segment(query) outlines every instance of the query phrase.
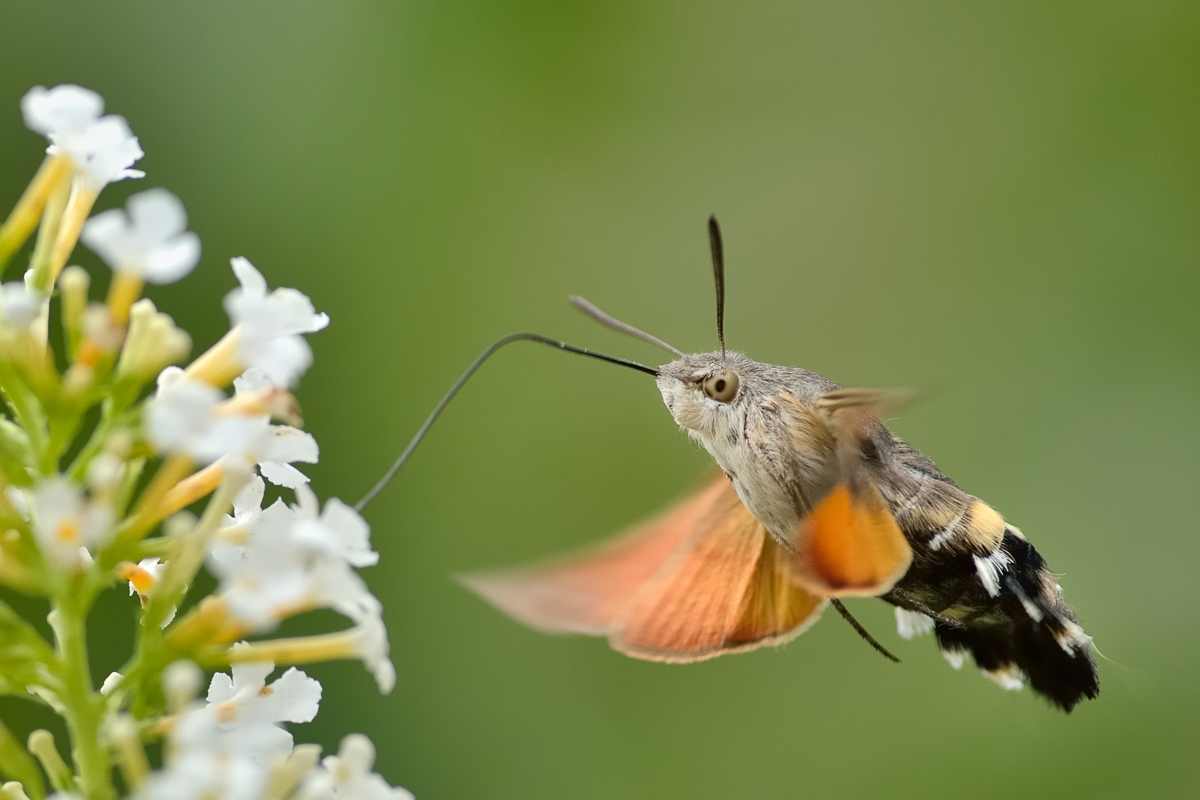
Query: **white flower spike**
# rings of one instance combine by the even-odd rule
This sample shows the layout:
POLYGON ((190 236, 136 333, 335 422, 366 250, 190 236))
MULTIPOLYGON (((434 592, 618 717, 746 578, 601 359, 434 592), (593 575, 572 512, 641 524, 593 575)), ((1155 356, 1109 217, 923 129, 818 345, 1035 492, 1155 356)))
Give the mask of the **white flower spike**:
POLYGON ((226 296, 225 307, 233 323, 240 330, 239 357, 246 366, 260 368, 272 383, 285 388, 292 385, 313 361, 311 349, 301 334, 312 333, 325 328, 330 320, 326 314, 316 312, 307 296, 292 288, 278 288, 268 294, 266 280, 246 258, 238 257, 231 260, 231 265, 241 285, 226 296))
POLYGON ((197 264, 201 250, 199 236, 187 230, 187 216, 182 203, 175 195, 164 189, 156 188, 130 196, 125 209, 112 209, 98 214, 87 221, 81 233, 81 240, 99 255, 114 271, 130 273, 148 282, 158 284, 172 283, 186 276, 197 264))

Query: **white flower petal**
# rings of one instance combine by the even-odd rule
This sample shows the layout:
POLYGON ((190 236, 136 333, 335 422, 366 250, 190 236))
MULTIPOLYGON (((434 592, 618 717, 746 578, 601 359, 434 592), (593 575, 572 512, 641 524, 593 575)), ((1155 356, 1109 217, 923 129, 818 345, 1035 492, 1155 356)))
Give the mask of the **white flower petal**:
POLYGON ((324 525, 337 532, 342 554, 351 565, 361 568, 378 563, 379 555, 370 549, 370 527, 355 510, 336 498, 331 498, 326 504, 321 520, 324 525))
MULTIPOLYGON (((234 687, 240 691, 248 690, 256 692, 264 686, 267 678, 274 669, 274 663, 270 661, 254 662, 238 662, 233 664, 231 668, 234 687)), ((239 646, 235 644, 235 653, 239 646)))
POLYGON ((261 508, 265 492, 265 483, 261 477, 253 475, 235 497, 233 502, 234 516, 228 521, 232 524, 247 524, 257 518, 261 512, 261 508))
POLYGON ((240 344, 240 354, 244 361, 260 367, 273 384, 286 388, 294 384, 297 378, 306 371, 312 363, 313 358, 311 348, 301 336, 277 336, 279 337, 261 338, 242 337, 240 344))
POLYGON ((27 329, 38 315, 42 304, 41 298, 23 282, 9 282, 0 286, 0 316, 6 322, 20 329, 27 329))
POLYGON ((388 694, 394 689, 396 678, 395 668, 389 657, 390 651, 386 628, 381 617, 369 617, 356 624, 359 654, 366 666, 372 673, 382 694, 388 694))
POLYGON ((258 465, 263 477, 276 485, 291 489, 295 489, 309 482, 309 478, 297 468, 285 463, 269 461, 260 461, 258 465))
POLYGON ((81 231, 80 238, 84 244, 94 251, 108 264, 114 268, 129 260, 129 225, 126 213, 121 209, 111 209, 92 216, 86 221, 81 231))
POLYGON ((227 745, 230 749, 247 754, 263 765, 269 764, 278 757, 289 755, 293 748, 293 735, 282 727, 266 723, 260 723, 237 728, 226 735, 227 745))
POLYGON ((271 703, 273 720, 281 722, 304 723, 312 721, 318 712, 319 704, 322 694, 321 683, 292 666, 280 678, 271 684, 272 693, 268 699, 271 703))
POLYGON ((241 293, 256 298, 266 297, 267 284, 260 272, 245 257, 233 257, 231 261, 231 266, 241 286, 241 293))
POLYGON ((273 386, 262 369, 257 367, 250 367, 240 376, 234 379, 235 392, 239 395, 261 392, 273 386))
POLYGON ((31 130, 46 135, 61 135, 77 133, 85 129, 97 119, 103 111, 104 104, 103 97, 92 91, 72 84, 63 84, 48 90, 40 85, 33 88, 21 99, 21 107, 25 123, 31 130))
POLYGON ((187 216, 183 204, 176 195, 162 188, 154 188, 132 195, 127 201, 126 206, 132 227, 140 232, 148 242, 163 242, 185 231, 187 227, 187 216))
POLYGON ((296 462, 309 463, 317 463, 319 459, 319 447, 315 439, 311 434, 291 426, 275 425, 270 428, 269 435, 257 449, 258 456, 263 460, 290 463, 296 462))
POLYGON ((200 239, 194 232, 186 232, 164 243, 147 255, 144 276, 147 281, 156 284, 165 284, 175 282, 189 274, 198 263, 201 251, 200 239))
POLYGON ((231 676, 225 673, 218 672, 213 675, 207 695, 207 702, 215 704, 225 702, 232 699, 235 694, 235 690, 233 680, 231 676))

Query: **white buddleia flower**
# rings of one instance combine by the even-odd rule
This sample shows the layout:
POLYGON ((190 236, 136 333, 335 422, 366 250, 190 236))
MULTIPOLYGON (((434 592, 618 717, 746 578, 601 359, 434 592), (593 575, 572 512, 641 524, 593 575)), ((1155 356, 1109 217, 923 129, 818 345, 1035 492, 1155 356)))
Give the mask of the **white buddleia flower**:
POLYGON ((279 500, 263 511, 256 509, 262 498, 256 491, 247 506, 236 507, 234 520, 243 519, 246 535, 244 544, 219 543, 210 549, 208 568, 219 580, 219 593, 233 618, 257 631, 273 628, 281 619, 303 610, 322 607, 334 610, 361 626, 355 629, 355 655, 363 658, 383 686, 395 681, 388 673, 386 630, 381 620, 382 606, 350 564, 373 564, 379 557, 369 546, 367 526, 356 513, 336 500, 328 502, 324 513, 319 513, 316 499, 305 486, 296 490, 301 502, 294 508, 279 500))
POLYGON ((351 734, 343 739, 337 756, 327 756, 304 780, 297 795, 297 800, 414 800, 412 793, 403 788, 390 786, 383 777, 372 771, 376 753, 373 745, 365 735, 351 734))
POLYGON ((319 503, 314 493, 306 486, 300 486, 296 490, 298 516, 292 535, 295 542, 300 546, 345 562, 355 567, 371 566, 378 562, 379 554, 370 548, 370 527, 355 510, 336 498, 327 500, 324 511, 319 511, 319 503))
POLYGON ((101 116, 104 106, 103 97, 92 91, 72 84, 63 84, 50 89, 40 86, 33 87, 21 100, 21 109, 27 127, 54 140, 55 138, 80 134, 101 116))
POLYGON ((36 534, 43 551, 60 566, 71 568, 79 566, 89 559, 91 550, 107 542, 112 532, 113 510, 108 506, 85 499, 80 488, 63 478, 51 478, 32 490, 36 534))
POLYGON ((217 708, 195 708, 180 715, 171 731, 168 761, 164 769, 151 774, 134 795, 135 800, 263 800, 269 775, 268 769, 244 748, 247 743, 228 737, 219 724, 217 708))
POLYGON ((280 499, 266 509, 255 513, 250 508, 243 508, 242 517, 248 520, 249 535, 246 545, 219 544, 209 549, 208 568, 220 581, 219 591, 230 612, 235 618, 257 630, 271 628, 292 609, 309 604, 310 591, 309 566, 300 551, 289 542, 286 534, 296 513, 280 499))
POLYGON ((147 405, 145 415, 146 432, 149 440, 159 451, 184 452, 199 463, 211 463, 226 455, 245 451, 258 437, 262 425, 260 419, 237 414, 217 415, 217 408, 226 398, 222 392, 206 383, 189 379, 176 367, 168 367, 160 373, 156 395, 147 405))
POLYGON ((122 566, 121 574, 129 584, 129 595, 138 594, 140 601, 144 604, 161 577, 164 565, 158 557, 142 559, 137 565, 122 566))
POLYGON ((93 123, 80 133, 66 137, 54 137, 50 151, 67 153, 92 191, 98 191, 108 184, 129 178, 144 178, 144 172, 132 169, 132 165, 143 157, 144 153, 124 118, 117 115, 108 115, 93 123))
POLYGON ((290 426, 271 425, 269 414, 247 414, 219 390, 204 381, 193 380, 177 367, 168 367, 159 374, 157 395, 146 405, 145 420, 148 440, 160 451, 185 453, 198 463, 207 464, 225 457, 239 457, 249 464, 257 464, 264 476, 273 483, 290 489, 308 482, 308 477, 290 465, 294 462, 315 463, 319 456, 318 444, 310 434, 290 426))
POLYGON ((272 384, 287 388, 312 364, 312 351, 302 335, 319 331, 328 325, 329 317, 316 311, 308 297, 293 288, 278 288, 268 293, 265 279, 246 258, 238 257, 231 260, 231 265, 241 285, 226 296, 225 307, 233 324, 239 331, 239 357, 246 366, 260 368, 272 384))
MULTIPOLYGON (((217 673, 213 676, 207 696, 208 708, 215 711, 218 725, 224 733, 227 745, 250 755, 262 763, 268 764, 273 756, 285 756, 292 751, 293 736, 279 725, 286 723, 309 723, 317 714, 322 691, 320 683, 294 667, 287 670, 280 678, 268 685, 266 679, 274 669, 274 663, 267 661, 236 663, 232 665, 231 674, 217 673)), ((239 644, 233 647, 234 654, 247 645, 239 644)))
POLYGON ((99 255, 114 271, 131 273, 151 283, 160 284, 175 282, 191 272, 200 258, 200 241, 196 234, 187 230, 187 216, 182 203, 175 195, 164 189, 156 188, 130 196, 124 209, 112 209, 98 214, 87 221, 82 230, 81 240, 99 255))
MULTIPOLYGON (((306 475, 290 464, 295 463, 317 463, 319 459, 319 446, 312 435, 297 428, 285 425, 268 425, 264 422, 254 442, 246 452, 248 460, 257 464, 262 475, 273 484, 293 489, 310 481, 306 475)), ((261 368, 253 367, 234 380, 236 395, 240 398, 268 393, 280 393, 261 368)))
POLYGON ((313 435, 290 426, 265 424, 265 418, 253 443, 246 449, 245 454, 248 460, 257 464, 262 476, 274 484, 293 489, 303 486, 309 481, 308 477, 290 464, 294 462, 317 463, 320 451, 313 435))

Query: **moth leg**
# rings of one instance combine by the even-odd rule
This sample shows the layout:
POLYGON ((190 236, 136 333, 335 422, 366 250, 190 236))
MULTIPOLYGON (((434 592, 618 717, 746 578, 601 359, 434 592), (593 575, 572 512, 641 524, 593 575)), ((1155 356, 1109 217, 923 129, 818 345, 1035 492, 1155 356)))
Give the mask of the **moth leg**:
POLYGON ((880 597, 884 600, 899 607, 918 612, 948 627, 956 629, 967 629, 966 624, 960 620, 949 617, 931 608, 917 600, 909 592, 899 588, 893 588, 890 592, 880 597))

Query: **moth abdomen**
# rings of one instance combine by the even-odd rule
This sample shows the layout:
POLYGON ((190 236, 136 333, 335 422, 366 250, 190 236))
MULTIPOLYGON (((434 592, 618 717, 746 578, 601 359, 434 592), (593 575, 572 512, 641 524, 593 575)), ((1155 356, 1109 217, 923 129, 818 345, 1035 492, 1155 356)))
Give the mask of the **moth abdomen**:
POLYGON ((952 665, 959 668, 968 652, 982 671, 1005 688, 1017 689, 1026 684, 1067 712, 1083 699, 1099 696, 1099 681, 1089 648, 1091 640, 1080 627, 1071 609, 1063 601, 1061 589, 1034 547, 1010 526, 1006 529, 998 550, 985 558, 974 556, 977 586, 972 586, 952 605, 943 610, 944 615, 964 622, 960 628, 939 621, 935 627, 938 644, 952 665))

